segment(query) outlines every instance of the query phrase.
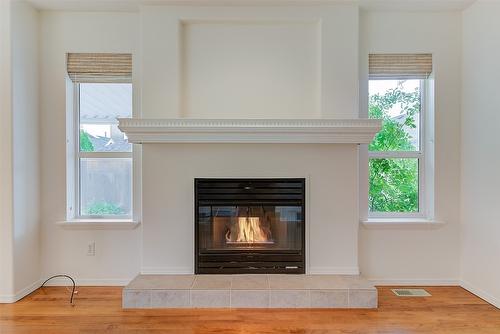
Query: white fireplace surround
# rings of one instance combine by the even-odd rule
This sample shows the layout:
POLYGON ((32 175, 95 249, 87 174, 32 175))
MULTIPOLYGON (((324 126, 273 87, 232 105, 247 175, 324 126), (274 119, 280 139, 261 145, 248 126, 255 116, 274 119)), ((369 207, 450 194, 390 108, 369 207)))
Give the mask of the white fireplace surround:
POLYGON ((129 142, 141 144, 146 143, 328 143, 351 144, 368 144, 381 127, 381 121, 373 119, 146 119, 120 118, 118 127, 127 135, 129 142))

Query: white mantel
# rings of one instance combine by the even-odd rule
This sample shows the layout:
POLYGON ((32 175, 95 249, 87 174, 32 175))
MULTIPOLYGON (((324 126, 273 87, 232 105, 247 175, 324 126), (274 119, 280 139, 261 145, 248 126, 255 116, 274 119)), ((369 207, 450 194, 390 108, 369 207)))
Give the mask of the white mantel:
POLYGON ((239 119, 144 119, 122 118, 119 121, 119 128, 127 135, 129 142, 141 144, 148 143, 334 143, 365 144, 370 143, 375 135, 381 129, 381 121, 372 119, 239 119))

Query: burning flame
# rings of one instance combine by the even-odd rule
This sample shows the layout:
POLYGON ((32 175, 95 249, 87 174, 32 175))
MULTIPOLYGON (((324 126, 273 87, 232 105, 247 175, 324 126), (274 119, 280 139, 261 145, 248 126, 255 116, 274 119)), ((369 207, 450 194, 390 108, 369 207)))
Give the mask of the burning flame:
MULTIPOLYGON (((268 234, 261 226, 259 217, 238 217, 237 234, 235 242, 248 243, 261 243, 269 241, 268 234)), ((226 241, 231 242, 231 232, 229 229, 226 234, 226 241)))

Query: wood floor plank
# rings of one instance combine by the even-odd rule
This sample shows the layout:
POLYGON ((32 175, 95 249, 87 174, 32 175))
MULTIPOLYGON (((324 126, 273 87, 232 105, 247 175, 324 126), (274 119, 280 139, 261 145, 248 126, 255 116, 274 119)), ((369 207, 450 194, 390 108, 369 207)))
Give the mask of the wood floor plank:
POLYGON ((43 287, 15 304, 0 304, 0 334, 37 333, 49 334, 98 333, 191 333, 195 334, 216 333, 220 334, 247 333, 274 333, 321 334, 326 333, 361 334, 411 334, 416 333, 463 334, 500 334, 500 310, 459 287, 425 287, 433 296, 414 298, 396 297, 388 287, 379 287, 379 306, 378 310, 278 309, 242 309, 228 310, 222 309, 122 310, 121 305, 121 287, 80 287, 73 307, 69 303, 69 291, 63 287, 43 287))

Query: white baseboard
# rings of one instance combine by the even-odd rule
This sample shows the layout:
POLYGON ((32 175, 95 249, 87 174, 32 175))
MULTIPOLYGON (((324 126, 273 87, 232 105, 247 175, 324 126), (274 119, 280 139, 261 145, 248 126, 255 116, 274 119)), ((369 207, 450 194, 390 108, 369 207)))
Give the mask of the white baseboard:
POLYGON ((369 280, 375 285, 384 286, 460 286, 460 281, 457 279, 386 279, 366 278, 369 280))
MULTIPOLYGON (((125 286, 134 278, 126 279, 121 278, 117 279, 98 278, 94 279, 79 279, 75 278, 76 285, 79 286, 125 286)), ((54 278, 45 284, 45 286, 71 286, 72 284, 71 280, 64 278, 54 278)))
POLYGON ((359 267, 310 267, 307 273, 307 274, 311 274, 313 275, 317 274, 338 275, 358 275, 360 274, 359 269, 359 267))
POLYGON ((40 281, 36 281, 22 289, 14 294, 10 295, 0 295, 0 303, 14 303, 23 298, 34 291, 39 288, 42 282, 42 281, 38 280, 40 281))
POLYGON ((463 288, 482 299, 496 307, 500 309, 500 299, 497 298, 488 293, 483 290, 478 288, 466 281, 462 280, 460 284, 462 288, 463 288))
POLYGON ((152 275, 154 274, 159 275, 165 275, 186 274, 194 274, 194 269, 191 267, 145 267, 141 268, 141 274, 146 275, 152 275))

